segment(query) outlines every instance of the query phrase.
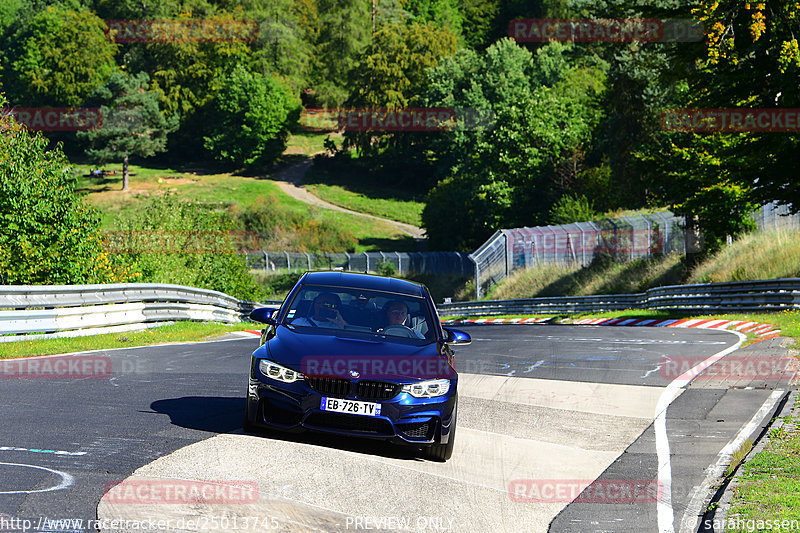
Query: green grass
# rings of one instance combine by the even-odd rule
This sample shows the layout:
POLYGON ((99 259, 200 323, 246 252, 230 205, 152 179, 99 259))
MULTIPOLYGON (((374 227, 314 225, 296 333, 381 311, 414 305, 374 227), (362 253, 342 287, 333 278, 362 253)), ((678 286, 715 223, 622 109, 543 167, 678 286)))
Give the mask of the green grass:
MULTIPOLYGON (((797 418, 790 416, 783 418, 783 427, 771 430, 767 441, 763 450, 752 457, 743 467, 734 491, 728 515, 729 519, 736 515, 746 529, 750 521, 800 520, 800 429, 797 418)), ((730 527, 730 531, 743 530, 730 527)))
POLYGON ((800 276, 800 231, 769 231, 748 234, 696 267, 687 278, 687 283, 697 283, 787 278, 800 276))
POLYGON ((69 338, 40 339, 0 343, 0 359, 79 352, 102 349, 130 347, 179 342, 203 341, 233 331, 261 329, 261 325, 247 322, 228 324, 205 322, 191 322, 185 321, 160 327, 137 331, 69 338))
POLYGON ((420 198, 406 190, 381 183, 376 183, 374 176, 363 176, 356 171, 348 172, 341 170, 321 170, 314 168, 306 176, 304 181, 308 190, 320 198, 335 205, 359 212, 365 213, 417 226, 421 226, 421 215, 424 205, 420 198))
MULTIPOLYGON (((352 249, 356 252, 379 250, 392 251, 412 251, 416 249, 416 242, 387 223, 345 213, 310 206, 285 194, 271 179, 254 176, 242 176, 229 173, 205 173, 201 171, 181 171, 174 169, 151 168, 131 165, 130 191, 121 191, 121 177, 80 177, 78 188, 101 213, 102 229, 107 230, 119 230, 121 222, 137 213, 151 196, 173 191, 180 199, 214 204, 229 209, 234 213, 264 202, 277 202, 285 209, 321 223, 326 221, 331 226, 353 235, 352 249)), ((291 252, 292 235, 286 235, 286 243, 272 243, 268 249, 277 251, 285 248, 291 252)), ((89 168, 97 168, 96 165, 87 164, 76 167, 80 175, 88 173, 89 168)), ((105 169, 122 171, 120 165, 105 165, 105 169)))

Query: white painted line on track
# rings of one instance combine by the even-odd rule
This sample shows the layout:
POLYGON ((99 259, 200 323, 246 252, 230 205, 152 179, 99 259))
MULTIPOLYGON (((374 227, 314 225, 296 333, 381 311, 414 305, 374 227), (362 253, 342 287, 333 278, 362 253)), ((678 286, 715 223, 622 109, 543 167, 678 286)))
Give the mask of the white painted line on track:
POLYGON ((731 462, 733 454, 742 447, 745 441, 757 428, 781 398, 785 391, 775 389, 747 424, 746 423, 738 433, 720 452, 715 463, 707 469, 706 476, 700 485, 695 487, 692 496, 683 516, 679 532, 688 533, 696 531, 698 526, 698 520, 704 500, 709 494, 713 485, 718 482, 731 462))
POLYGON ((669 384, 659 399, 654 424, 656 447, 658 462, 658 481, 662 496, 657 503, 658 528, 660 533, 674 533, 674 514, 671 494, 672 484, 670 450, 666 426, 666 414, 669 406, 683 391, 685 386, 701 372, 722 358, 738 349, 747 339, 746 335, 738 332, 731 331, 740 338, 737 343, 713 355, 678 377, 669 384))
POLYGON ((26 464, 0 462, 0 466, 8 466, 26 468, 30 468, 45 471, 61 477, 61 482, 57 485, 43 489, 6 491, 0 491, 0 495, 5 494, 28 494, 48 492, 65 489, 72 485, 74 482, 74 478, 69 474, 52 469, 44 467, 26 464))

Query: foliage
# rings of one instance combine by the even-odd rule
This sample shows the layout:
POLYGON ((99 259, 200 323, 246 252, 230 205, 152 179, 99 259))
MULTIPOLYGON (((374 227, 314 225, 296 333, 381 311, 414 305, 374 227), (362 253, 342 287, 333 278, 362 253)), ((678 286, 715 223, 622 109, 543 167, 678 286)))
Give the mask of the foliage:
MULTIPOLYGON (((75 192, 75 179, 70 170, 68 161, 59 147, 46 151, 48 141, 40 134, 32 134, 7 116, 0 119, 0 284, 62 284, 119 281, 127 278, 126 272, 115 268, 103 252, 99 235, 99 219, 97 213, 85 204, 75 192)), ((0 94, 0 105, 6 103, 0 94)))
POLYGON ((212 122, 210 136, 204 138, 204 146, 218 160, 230 162, 238 166, 254 166, 272 163, 285 149, 290 127, 298 121, 300 109, 298 100, 272 76, 252 73, 239 66, 229 75, 221 78, 219 90, 212 103, 212 122))
POLYGON ((243 256, 238 254, 234 231, 236 227, 234 218, 226 211, 203 204, 178 200, 174 194, 154 196, 141 209, 125 220, 120 221, 121 231, 110 235, 119 241, 111 245, 132 268, 141 273, 140 282, 172 283, 215 290, 246 300, 256 300, 262 297, 262 292, 250 275, 243 256))
POLYGON ((378 264, 376 269, 378 274, 382 276, 394 276, 396 273, 396 268, 394 264, 388 261, 385 261, 378 264))
POLYGON ((557 225, 596 220, 597 214, 593 208, 592 202, 584 196, 564 195, 552 206, 549 217, 549 224, 557 225))
POLYGON ((252 232, 259 236, 261 249, 296 251, 310 251, 331 252, 354 251, 356 239, 352 232, 334 223, 324 220, 319 220, 305 212, 293 211, 281 205, 275 196, 263 198, 254 206, 246 208, 239 216, 240 220, 246 231, 252 232))
POLYGON ((111 75, 106 83, 95 91, 93 97, 97 103, 102 103, 100 110, 103 119, 101 128, 78 133, 78 138, 87 140, 90 146, 86 151, 87 155, 103 162, 113 159, 123 160, 123 190, 128 188, 128 156, 150 157, 166 149, 167 135, 177 127, 177 117, 165 118, 160 111, 157 94, 153 91, 148 90, 149 79, 147 74, 143 72, 134 75, 121 72, 116 72, 111 75))
POLYGON ((94 89, 108 78, 115 66, 114 58, 117 48, 115 44, 106 39, 104 32, 104 22, 88 10, 73 10, 57 5, 40 10, 27 24, 16 25, 16 30, 9 40, 9 48, 3 51, 5 67, 3 86, 14 105, 38 106, 80 106, 94 89))
POLYGON ((422 221, 435 247, 450 247, 455 244, 474 249, 498 228, 543 223, 550 205, 573 185, 578 166, 572 165, 576 172, 562 172, 590 140, 601 114, 597 107, 597 99, 603 89, 603 65, 569 66, 569 47, 555 43, 539 49, 535 55, 507 39, 493 44, 482 54, 466 50, 443 60, 440 65, 430 70, 426 104, 434 106, 475 109, 494 120, 473 128, 459 127, 434 139, 431 146, 439 173, 444 177, 430 193, 422 221), (459 210, 449 209, 458 204, 459 210))
POLYGON ((369 43, 370 15, 367 9, 367 3, 361 0, 318 0, 319 24, 320 29, 314 73, 316 100, 321 105, 334 107, 342 105, 349 96, 348 83, 350 71, 355 67, 358 57, 369 43))

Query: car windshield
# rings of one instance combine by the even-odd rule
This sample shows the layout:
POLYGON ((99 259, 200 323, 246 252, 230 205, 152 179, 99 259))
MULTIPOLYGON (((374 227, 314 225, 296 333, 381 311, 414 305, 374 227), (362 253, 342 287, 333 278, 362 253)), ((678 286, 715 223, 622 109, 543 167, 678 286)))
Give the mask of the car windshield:
POLYGON ((357 332, 383 337, 391 337, 433 341, 435 334, 431 315, 425 298, 380 291, 332 287, 308 286, 302 288, 290 302, 283 321, 284 325, 295 327, 318 328, 357 332))

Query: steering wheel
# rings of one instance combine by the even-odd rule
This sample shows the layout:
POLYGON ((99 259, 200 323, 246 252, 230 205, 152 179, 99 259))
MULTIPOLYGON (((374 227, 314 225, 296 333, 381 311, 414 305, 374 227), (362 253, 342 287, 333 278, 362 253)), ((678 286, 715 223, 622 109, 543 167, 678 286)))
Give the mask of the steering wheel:
POLYGON ((395 336, 413 338, 417 338, 417 336, 412 329, 404 325, 400 324, 393 324, 379 330, 379 331, 395 336))

